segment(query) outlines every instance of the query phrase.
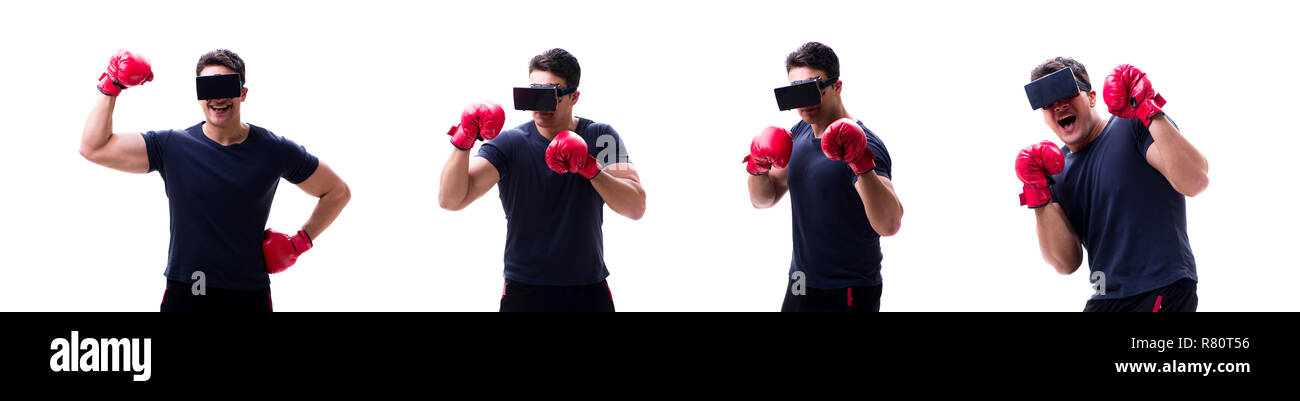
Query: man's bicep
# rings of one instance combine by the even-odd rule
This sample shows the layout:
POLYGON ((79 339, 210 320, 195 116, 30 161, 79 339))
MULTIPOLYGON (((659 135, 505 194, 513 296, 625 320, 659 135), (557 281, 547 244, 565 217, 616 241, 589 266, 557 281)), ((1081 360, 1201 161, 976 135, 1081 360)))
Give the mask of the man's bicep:
POLYGON ((320 162, 315 171, 305 180, 297 184, 301 190, 310 195, 318 198, 323 196, 332 189, 337 187, 343 183, 341 179, 325 162, 320 162))
POLYGON ((481 156, 477 156, 470 159, 468 171, 469 177, 469 185, 467 193, 467 199, 472 201, 477 199, 482 196, 492 188, 500 179, 499 173, 495 166, 485 158, 481 156))
POLYGON ((108 141, 101 147, 95 150, 88 158, 97 164, 125 172, 142 174, 150 171, 149 155, 145 140, 142 133, 115 133, 110 136, 108 141))

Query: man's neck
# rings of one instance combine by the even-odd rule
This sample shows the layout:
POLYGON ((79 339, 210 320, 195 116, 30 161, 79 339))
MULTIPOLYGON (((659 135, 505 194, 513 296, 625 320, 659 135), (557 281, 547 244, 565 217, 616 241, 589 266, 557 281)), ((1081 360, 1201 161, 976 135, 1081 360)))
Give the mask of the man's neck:
POLYGON ((565 120, 570 122, 564 126, 556 127, 547 127, 537 126, 539 133, 548 140, 552 139, 559 133, 565 131, 571 131, 576 130, 579 119, 570 116, 565 120))
POLYGON ((224 146, 240 143, 246 139, 251 128, 246 124, 237 121, 223 126, 217 126, 206 122, 202 125, 202 129, 205 136, 217 143, 224 146))
POLYGON ((852 118, 842 106, 826 121, 811 124, 815 138, 821 138, 826 128, 832 123, 843 118, 852 118))

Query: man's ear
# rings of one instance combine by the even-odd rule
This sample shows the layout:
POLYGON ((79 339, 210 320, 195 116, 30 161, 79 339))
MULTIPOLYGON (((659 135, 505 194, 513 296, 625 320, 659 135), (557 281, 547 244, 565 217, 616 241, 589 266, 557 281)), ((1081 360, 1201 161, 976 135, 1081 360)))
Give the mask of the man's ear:
POLYGON ((576 90, 569 96, 572 96, 571 104, 576 105, 577 101, 578 103, 579 97, 581 92, 576 90))
POLYGON ((1088 92, 1089 100, 1089 107, 1091 108, 1095 108, 1096 98, 1096 92, 1094 91, 1090 91, 1088 92))
POLYGON ((246 100, 247 94, 248 92, 248 88, 244 87, 246 88, 241 88, 241 94, 240 101, 242 102, 246 100))

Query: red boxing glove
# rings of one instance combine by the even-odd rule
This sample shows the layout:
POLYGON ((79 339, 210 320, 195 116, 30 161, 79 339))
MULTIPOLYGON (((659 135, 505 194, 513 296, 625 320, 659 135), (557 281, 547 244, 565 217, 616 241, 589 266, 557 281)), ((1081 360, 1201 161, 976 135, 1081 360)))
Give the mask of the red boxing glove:
POLYGON ((545 160, 549 168, 553 171, 560 174, 571 173, 577 173, 587 179, 591 179, 600 172, 600 168, 595 158, 588 153, 588 146, 579 134, 569 131, 563 131, 555 136, 546 149, 545 160))
POLYGON ((1166 103, 1164 98, 1153 90, 1146 74, 1137 68, 1127 64, 1121 64, 1115 68, 1113 73, 1107 77, 1103 91, 1103 97, 1111 114, 1121 118, 1139 118, 1145 126, 1149 126, 1152 119, 1162 114, 1161 107, 1166 103))
POLYGON ((153 79, 150 62, 144 57, 122 49, 117 52, 109 61, 106 72, 101 75, 98 86, 100 92, 109 96, 117 96, 123 90, 129 87, 140 85, 153 79))
POLYGON ((294 264, 301 254, 312 248, 312 242, 308 234, 304 230, 300 230, 292 236, 267 228, 262 245, 266 267, 266 271, 271 274, 282 272, 294 264))
POLYGON ((791 156, 793 144, 791 134, 786 130, 779 127, 771 126, 766 128, 752 140, 750 155, 744 158, 743 162, 747 163, 747 171, 753 175, 760 175, 767 174, 772 166, 783 168, 787 166, 791 156))
POLYGON ((1064 166, 1064 157, 1056 145, 1049 141, 1043 141, 1020 150, 1015 165, 1018 177, 1024 184, 1022 194, 1020 194, 1020 205, 1026 205, 1033 209, 1049 204, 1053 198, 1050 185, 1055 184, 1051 176, 1060 173, 1064 166))
POLYGON ((476 102, 468 106, 462 113, 460 125, 452 127, 447 134, 451 136, 451 143, 459 149, 464 150, 470 150, 476 140, 490 140, 496 137, 501 131, 505 122, 505 113, 500 105, 490 102, 476 102))
POLYGON ((875 165, 874 161, 875 155, 867 146, 867 139, 865 133, 854 121, 847 118, 842 118, 829 125, 821 137, 821 146, 824 153, 829 159, 835 161, 844 160, 852 169, 855 174, 862 174, 873 169, 875 165))

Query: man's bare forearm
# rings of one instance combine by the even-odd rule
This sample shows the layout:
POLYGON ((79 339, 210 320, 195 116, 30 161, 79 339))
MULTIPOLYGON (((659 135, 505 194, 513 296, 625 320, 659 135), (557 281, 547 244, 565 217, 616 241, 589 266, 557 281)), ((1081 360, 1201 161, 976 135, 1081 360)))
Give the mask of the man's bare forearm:
POLYGON ((445 164, 441 174, 438 198, 440 208, 450 210, 460 210, 466 206, 466 196, 468 192, 470 178, 469 173, 469 151, 457 149, 453 149, 452 153, 445 164))
POLYGON ((887 185, 882 177, 877 175, 872 170, 859 175, 855 186, 863 203, 869 221, 873 229, 882 236, 892 236, 900 230, 903 208, 894 191, 887 185))
POLYGON ((97 95, 97 98, 87 119, 84 127, 80 145, 80 154, 90 160, 95 151, 106 145, 112 136, 112 116, 115 106, 116 96, 97 95))
POLYGON ((1034 209, 1036 220, 1036 230, 1040 248, 1043 257, 1059 274, 1070 274, 1077 270, 1082 261, 1082 252, 1080 244, 1063 210, 1058 203, 1053 202, 1039 208, 1034 209))
POLYGON ((749 175, 747 182, 752 205, 757 209, 769 208, 775 205, 779 200, 781 195, 776 182, 771 173, 760 175, 749 175))
POLYGON ((606 169, 592 178, 591 183, 593 187, 609 207, 619 214, 634 220, 638 220, 644 215, 646 208, 646 193, 639 181, 638 176, 633 172, 628 173, 612 174, 619 167, 615 165, 606 169))
POLYGON ((302 228, 314 240, 320 236, 335 220, 350 200, 350 189, 345 183, 330 190, 320 197, 309 219, 303 224, 302 228))
POLYGON ((1162 173, 1166 174, 1166 179, 1181 193, 1188 196, 1195 196, 1204 190, 1208 185, 1208 161, 1181 133, 1167 118, 1157 117, 1151 123, 1150 130, 1154 143, 1158 148, 1159 163, 1164 166, 1162 173))

